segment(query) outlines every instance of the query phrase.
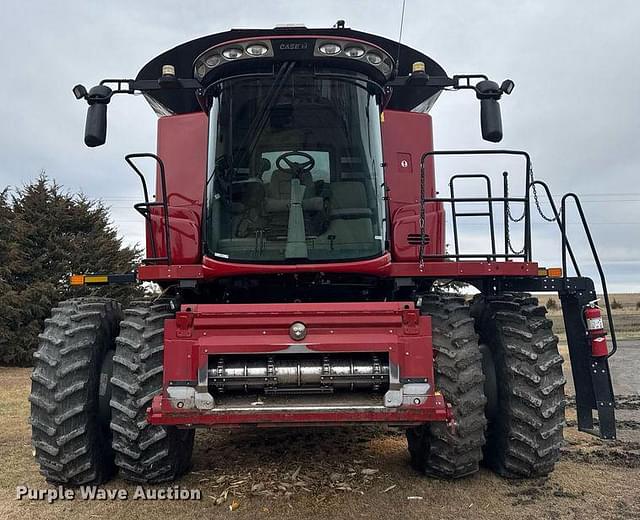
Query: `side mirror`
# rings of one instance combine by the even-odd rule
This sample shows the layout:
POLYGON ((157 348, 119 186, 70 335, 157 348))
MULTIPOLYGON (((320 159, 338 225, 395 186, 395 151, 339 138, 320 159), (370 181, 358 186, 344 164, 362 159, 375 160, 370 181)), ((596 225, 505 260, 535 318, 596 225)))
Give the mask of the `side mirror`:
POLYGON ((499 142, 502 140, 503 134, 501 112, 500 106, 498 101, 494 99, 480 99, 481 111, 480 115, 482 136, 484 140, 495 142, 499 142))
POLYGON ((498 101, 503 93, 509 94, 513 88, 513 83, 508 80, 503 83, 504 89, 494 82, 489 80, 483 80, 476 85, 476 96, 480 99, 481 109, 480 115, 482 135, 483 139, 492 142, 500 142, 503 136, 501 112, 499 103, 498 101))
POLYGON ((87 146, 94 147, 102 145, 106 142, 107 124, 107 105, 109 102, 112 94, 112 90, 108 86, 100 85, 90 89, 86 97, 89 106, 87 112, 84 141, 87 146))

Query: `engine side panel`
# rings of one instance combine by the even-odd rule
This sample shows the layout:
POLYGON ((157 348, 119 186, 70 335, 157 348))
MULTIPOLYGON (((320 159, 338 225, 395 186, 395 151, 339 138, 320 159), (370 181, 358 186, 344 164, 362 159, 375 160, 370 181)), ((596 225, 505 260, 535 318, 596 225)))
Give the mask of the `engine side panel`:
MULTIPOLYGON (((386 164, 385 179, 388 190, 388 202, 391 236, 391 252, 394 261, 401 262, 417 261, 419 255, 420 231, 421 155, 433 149, 432 119, 428 114, 385 110, 383 116, 382 132, 384 155, 386 164)), ((427 235, 424 255, 443 255, 445 248, 445 217, 442 203, 429 202, 425 206, 425 231, 427 235)), ((424 194, 427 199, 435 197, 435 178, 433 157, 428 157, 425 163, 424 194)))
MULTIPOLYGON (((201 244, 203 196, 206 175, 208 127, 208 117, 202 112, 162 117, 158 121, 158 139, 157 154, 164 162, 169 211, 171 254, 172 264, 191 264, 200 263, 202 257, 201 244)), ((151 211, 152 228, 157 248, 156 256, 166 256, 166 247, 164 233, 164 216, 161 208, 157 207, 151 211)), ((156 201, 163 201, 163 196, 159 167, 156 177, 156 201)), ((154 256, 151 238, 147 229, 147 256, 154 256)))

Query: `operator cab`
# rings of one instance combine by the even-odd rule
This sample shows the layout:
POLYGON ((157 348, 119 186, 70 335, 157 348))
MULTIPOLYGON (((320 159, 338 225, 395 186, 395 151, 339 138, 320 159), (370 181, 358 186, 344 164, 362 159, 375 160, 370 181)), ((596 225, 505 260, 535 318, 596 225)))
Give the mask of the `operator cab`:
POLYGON ((340 24, 335 28, 278 27, 272 30, 234 30, 186 43, 154 59, 142 69, 136 81, 153 80, 168 62, 177 77, 192 77, 199 86, 194 95, 163 75, 167 88, 148 91, 147 98, 160 116, 203 111, 209 115, 207 162, 202 234, 203 255, 221 261, 248 263, 320 263, 363 260, 383 256, 388 247, 381 127, 382 109, 409 110, 418 107, 425 112, 440 94, 441 87, 423 86, 384 90, 387 83, 400 73, 408 73, 413 62, 425 63, 428 72, 439 77, 446 75, 440 66, 428 57, 405 46, 377 36, 346 29, 340 24))
POLYGON ((379 95, 367 87, 366 77, 355 72, 333 77, 318 70, 291 63, 284 71, 271 77, 248 77, 222 81, 211 103, 210 115, 206 242, 209 255, 230 260, 267 262, 300 261, 320 262, 374 257, 383 253, 383 185, 379 95))

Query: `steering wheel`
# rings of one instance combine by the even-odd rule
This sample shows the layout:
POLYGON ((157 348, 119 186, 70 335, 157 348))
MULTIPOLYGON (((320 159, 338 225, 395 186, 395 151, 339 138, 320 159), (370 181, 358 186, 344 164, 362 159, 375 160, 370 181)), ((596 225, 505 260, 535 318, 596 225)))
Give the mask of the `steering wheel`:
POLYGON ((304 173, 311 172, 315 165, 315 160, 310 154, 298 151, 292 151, 281 154, 276 161, 276 167, 281 170, 290 172, 298 176, 304 173), (306 159, 302 162, 295 162, 289 158, 296 156, 306 159), (287 164, 284 167, 282 163, 287 164))

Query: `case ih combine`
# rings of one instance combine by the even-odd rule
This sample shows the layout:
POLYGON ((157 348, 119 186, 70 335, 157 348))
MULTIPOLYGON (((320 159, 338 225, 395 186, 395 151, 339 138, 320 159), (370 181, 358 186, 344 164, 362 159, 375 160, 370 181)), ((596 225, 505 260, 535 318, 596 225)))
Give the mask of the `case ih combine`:
POLYGON ((234 30, 197 39, 167 51, 148 63, 135 79, 105 80, 88 91, 79 84, 73 93, 89 103, 85 141, 90 147, 105 143, 107 106, 114 94, 142 93, 159 115, 157 154, 132 154, 125 158, 142 180, 145 201, 134 206, 145 217, 147 257, 134 274, 74 276, 73 284, 94 284, 153 281, 163 289, 161 297, 122 309, 118 302, 98 297, 71 299, 54 308, 42 334, 33 375, 31 420, 36 458, 48 481, 72 486, 106 481, 117 468, 125 479, 149 483, 173 480, 189 469, 195 427, 288 427, 380 423, 406 427, 412 466, 431 476, 455 478, 474 473, 482 462, 506 477, 535 477, 551 472, 563 439, 565 398, 561 356, 544 309, 527 291, 560 293, 575 387, 579 429, 615 438, 614 401, 607 359, 615 352, 615 335, 609 319, 612 347, 608 348, 592 280, 581 276, 565 232, 567 201, 575 201, 601 277, 608 314, 609 306, 602 271, 577 196, 568 193, 557 210, 546 184, 534 180, 528 154, 510 150, 433 151, 430 108, 443 90, 471 90, 480 101, 482 137, 496 143, 503 137, 498 100, 514 88, 509 79, 500 85, 481 75, 448 76, 436 62, 418 51, 381 37, 348 29, 340 22, 333 28, 278 27, 272 30, 234 30), (504 172, 501 196, 494 196, 489 175, 459 173, 450 178, 448 198, 436 194, 434 159, 455 154, 479 157, 498 153, 523 160, 523 194, 509 196, 509 175, 504 172), (547 196, 562 237, 563 270, 542 268, 531 258, 531 194, 547 196), (457 219, 470 216, 489 218, 486 253, 461 253, 457 219), (523 206, 523 251, 513 251, 510 204, 523 206), (464 282, 481 292, 472 301, 437 289, 446 281, 464 282), (458 196, 453 188, 470 179, 486 183, 487 191, 474 197, 458 196), (139 158, 155 160, 155 201, 150 198, 139 158), (445 208, 452 217, 454 252, 445 248, 445 208), (577 275, 567 276, 567 254, 577 275), (600 416, 595 431, 593 410, 600 416))

